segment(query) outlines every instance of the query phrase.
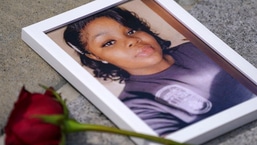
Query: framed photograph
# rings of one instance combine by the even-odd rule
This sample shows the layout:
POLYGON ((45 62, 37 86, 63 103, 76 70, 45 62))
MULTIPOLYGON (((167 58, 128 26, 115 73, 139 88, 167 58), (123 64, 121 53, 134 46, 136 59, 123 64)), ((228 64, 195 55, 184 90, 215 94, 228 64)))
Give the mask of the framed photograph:
MULTIPOLYGON (((135 0, 131 1, 123 0, 97 0, 71 10, 26 27, 22 29, 22 39, 82 94, 97 107, 120 128, 167 138, 183 143, 200 144, 249 122, 257 119, 257 69, 238 54, 176 3, 172 0, 135 0)), ((132 138, 138 144, 153 144, 146 141, 132 138)))

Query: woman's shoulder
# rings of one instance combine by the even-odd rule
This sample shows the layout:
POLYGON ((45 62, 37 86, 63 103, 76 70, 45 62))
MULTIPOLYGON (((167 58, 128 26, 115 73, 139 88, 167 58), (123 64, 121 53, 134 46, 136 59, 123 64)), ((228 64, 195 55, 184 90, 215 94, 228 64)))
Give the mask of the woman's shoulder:
POLYGON ((189 42, 185 42, 180 44, 179 44, 171 48, 172 49, 177 49, 175 50, 181 49, 179 50, 184 49, 193 49, 191 48, 196 49, 196 47, 193 43, 189 42))
POLYGON ((214 62, 203 52, 192 43, 191 42, 187 42, 182 44, 181 44, 171 48, 170 53, 170 54, 175 60, 185 62, 200 64, 214 64, 214 62))
POLYGON ((185 43, 180 44, 176 46, 170 48, 170 52, 172 55, 172 53, 176 55, 176 54, 179 55, 183 54, 186 55, 194 56, 203 55, 203 54, 193 43, 189 42, 185 42, 185 43))

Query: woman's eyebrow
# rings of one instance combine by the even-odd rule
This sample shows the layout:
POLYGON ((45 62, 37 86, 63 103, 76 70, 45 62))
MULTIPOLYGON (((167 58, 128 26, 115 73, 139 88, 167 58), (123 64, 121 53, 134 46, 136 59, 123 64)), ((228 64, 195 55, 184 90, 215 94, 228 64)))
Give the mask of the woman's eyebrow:
POLYGON ((97 39, 95 38, 108 34, 110 32, 99 32, 101 33, 97 33, 97 34, 93 36, 93 39, 97 39))
MULTIPOLYGON (((96 38, 102 36, 107 35, 115 35, 115 32, 113 30, 107 29, 109 30, 103 30, 103 31, 96 34, 91 37, 94 39, 98 39, 96 38)), ((121 25, 117 26, 120 27, 124 27, 121 25)))

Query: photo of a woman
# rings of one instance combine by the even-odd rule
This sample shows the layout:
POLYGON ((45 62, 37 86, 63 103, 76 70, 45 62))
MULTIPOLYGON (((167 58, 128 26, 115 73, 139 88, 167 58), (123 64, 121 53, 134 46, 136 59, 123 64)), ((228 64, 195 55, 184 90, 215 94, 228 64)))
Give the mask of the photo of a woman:
POLYGON ((68 25, 64 33, 64 39, 67 44, 78 52, 82 64, 92 69, 96 78, 116 80, 126 85, 118 97, 121 101, 150 126, 154 130, 161 136, 164 136, 187 126, 245 101, 253 97, 253 93, 237 81, 206 55, 202 52, 192 43, 188 42, 172 47, 170 41, 162 39, 157 33, 153 32, 147 22, 141 18, 135 13, 119 7, 114 7, 68 25))

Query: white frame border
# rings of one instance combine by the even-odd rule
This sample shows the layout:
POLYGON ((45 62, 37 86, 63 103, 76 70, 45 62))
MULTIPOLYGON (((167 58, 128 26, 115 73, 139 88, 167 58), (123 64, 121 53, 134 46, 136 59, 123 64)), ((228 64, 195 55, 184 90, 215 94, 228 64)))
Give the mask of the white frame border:
MULTIPOLYGON (((45 33, 68 24, 81 18, 101 10, 126 1, 126 0, 97 0, 63 13, 42 21, 23 28, 22 31, 22 39, 42 57, 55 69, 96 106, 120 128, 126 129, 149 134, 156 135, 156 133, 141 120, 111 93, 83 68, 69 55, 50 38, 45 33), (86 80, 80 78, 81 75, 87 78, 86 80)), ((167 136, 169 138, 183 143, 198 144, 202 143, 256 119, 257 117, 257 108, 255 107, 257 103, 257 97, 250 100, 205 119, 167 136)), ((175 2, 171 0, 156 0, 159 4, 187 28, 227 61, 255 84, 257 84, 257 69, 248 62, 210 31, 175 2)), ((134 139, 139 144, 143 144, 142 140, 134 139)))

